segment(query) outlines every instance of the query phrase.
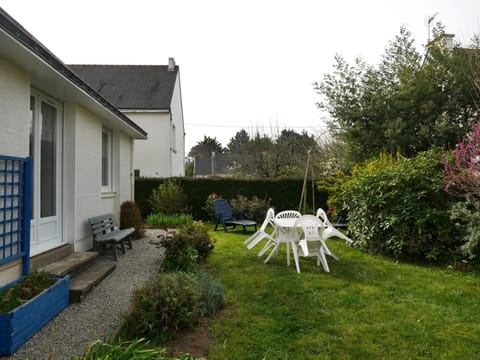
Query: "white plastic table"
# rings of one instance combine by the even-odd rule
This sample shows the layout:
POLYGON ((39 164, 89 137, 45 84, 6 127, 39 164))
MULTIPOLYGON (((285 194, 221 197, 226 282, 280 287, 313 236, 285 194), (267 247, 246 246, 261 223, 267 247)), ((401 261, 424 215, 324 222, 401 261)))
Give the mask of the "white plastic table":
MULTIPOLYGON (((285 243, 287 250, 287 265, 290 266, 290 247, 291 245, 297 272, 299 272, 299 267, 297 250, 298 230, 295 224, 297 218, 275 218, 274 222, 277 232, 277 238, 280 243, 285 243)), ((266 260, 267 262, 272 254, 273 256, 273 251, 266 260)))

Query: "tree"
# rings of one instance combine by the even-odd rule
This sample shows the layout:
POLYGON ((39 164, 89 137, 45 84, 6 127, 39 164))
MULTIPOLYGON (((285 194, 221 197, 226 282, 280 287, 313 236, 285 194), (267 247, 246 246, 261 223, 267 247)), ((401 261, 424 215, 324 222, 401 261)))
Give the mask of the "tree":
POLYGON ((232 154, 239 155, 236 161, 234 171, 236 175, 261 178, 294 177, 303 177, 305 171, 306 161, 309 149, 312 153, 316 153, 318 145, 314 137, 305 132, 299 133, 293 130, 287 129, 282 130, 275 139, 259 132, 257 132, 251 139, 248 135, 242 128, 230 142, 228 146, 232 154))
POLYGON ((243 154, 241 153, 245 151, 246 146, 250 140, 250 136, 248 134, 245 129, 242 129, 236 133, 234 137, 231 138, 227 146, 228 152, 232 154, 243 154))
POLYGON ((304 130, 302 133, 298 133, 293 130, 288 130, 284 129, 281 132, 275 143, 275 149, 278 155, 278 167, 277 176, 284 177, 301 176, 305 173, 306 161, 308 156, 308 152, 313 155, 319 146, 313 136, 308 134, 304 130))
POLYGON ((364 161, 383 151, 394 153, 399 151, 409 158, 432 147, 445 148, 458 142, 477 114, 472 95, 474 91, 465 51, 457 46, 453 51, 446 47, 443 28, 438 24, 434 32, 436 40, 429 44, 427 56, 423 58, 416 50, 410 33, 403 27, 400 32, 388 45, 379 65, 375 67, 367 64, 359 57, 352 66, 337 54, 333 73, 324 75, 322 82, 315 83, 314 87, 323 98, 317 105, 330 114, 329 128, 333 136, 346 144, 348 159, 354 163, 364 161))
POLYGON ((224 153, 224 150, 221 145, 217 140, 216 137, 212 138, 205 135, 203 140, 197 143, 197 145, 193 146, 188 154, 189 157, 207 157, 211 156, 211 153, 214 152, 218 154, 224 153))

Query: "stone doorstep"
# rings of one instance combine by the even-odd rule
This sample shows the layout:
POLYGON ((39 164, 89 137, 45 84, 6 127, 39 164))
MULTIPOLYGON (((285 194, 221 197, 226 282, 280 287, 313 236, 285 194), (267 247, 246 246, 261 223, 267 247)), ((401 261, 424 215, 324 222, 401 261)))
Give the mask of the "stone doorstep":
POLYGON ((59 260, 53 262, 39 269, 41 271, 47 272, 51 274, 63 275, 70 274, 71 278, 72 278, 82 271, 84 267, 89 267, 95 261, 98 256, 98 252, 89 251, 84 252, 76 252, 69 255, 59 260))
POLYGON ((52 274, 63 275, 70 274, 70 303, 76 302, 80 302, 91 289, 100 282, 116 268, 115 262, 106 260, 97 263, 98 252, 88 251, 84 252, 76 252, 66 257, 51 263, 38 270, 52 274))
POLYGON ((70 303, 80 302, 87 293, 95 286, 99 283, 107 276, 116 269, 116 265, 113 261, 104 262, 96 263, 84 271, 80 274, 71 279, 70 286, 70 303))

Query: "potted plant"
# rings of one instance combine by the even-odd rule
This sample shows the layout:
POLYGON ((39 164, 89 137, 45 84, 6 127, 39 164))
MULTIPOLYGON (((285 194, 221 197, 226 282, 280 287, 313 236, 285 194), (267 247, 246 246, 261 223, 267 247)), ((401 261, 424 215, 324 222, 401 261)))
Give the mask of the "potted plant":
POLYGON ((55 316, 68 306, 69 302, 69 294, 70 280, 69 275, 62 276, 52 275, 45 273, 33 272, 22 279, 7 287, 0 292, 0 355, 11 355, 22 345, 55 316))

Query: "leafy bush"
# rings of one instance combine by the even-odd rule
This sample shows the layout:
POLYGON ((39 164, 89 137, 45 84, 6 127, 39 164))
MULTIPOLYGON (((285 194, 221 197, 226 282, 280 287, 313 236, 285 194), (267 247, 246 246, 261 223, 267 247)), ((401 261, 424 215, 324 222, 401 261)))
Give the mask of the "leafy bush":
POLYGON ((166 250, 165 256, 162 262, 162 270, 167 272, 184 271, 188 272, 193 270, 197 264, 205 261, 213 250, 214 246, 208 232, 208 229, 202 222, 194 222, 180 226, 172 235, 166 237, 162 244, 166 250))
POLYGON ((214 248, 213 242, 209 234, 208 229, 202 222, 195 221, 180 227, 177 233, 178 236, 183 236, 190 239, 190 240, 197 252, 198 256, 198 262, 201 263, 206 261, 210 255, 214 248))
POLYGON ((175 233, 168 234, 162 242, 162 245, 165 249, 165 255, 162 261, 161 270, 165 272, 175 272, 179 271, 192 272, 198 263, 198 252, 192 243, 191 239, 187 236, 173 232, 175 233))
POLYGON ((441 168, 439 164, 439 155, 432 150, 411 159, 395 156, 382 155, 363 166, 353 169, 351 177, 340 177, 342 183, 335 187, 340 192, 335 195, 338 203, 342 203, 348 210, 350 217, 349 232, 356 245, 370 252, 390 255, 396 257, 410 257, 432 261, 451 256, 458 244, 455 233, 449 218, 450 199, 443 189, 441 168))
POLYGON ((209 220, 213 221, 214 223, 216 220, 216 218, 214 206, 214 201, 223 197, 220 196, 215 193, 213 193, 208 196, 202 209, 207 215, 209 220))
POLYGON ((134 238, 140 238, 145 236, 145 229, 141 214, 139 209, 135 203, 131 201, 124 201, 120 207, 120 228, 123 229, 132 227, 135 228, 134 238))
POLYGON ((123 341, 112 342, 100 340, 95 341, 89 345, 82 356, 78 357, 71 357, 71 360, 107 360, 109 359, 122 360, 193 360, 193 357, 189 355, 184 355, 178 358, 171 358, 164 355, 166 351, 164 348, 158 349, 149 347, 147 342, 143 339, 137 339, 133 341, 123 341))
POLYGON ((182 188, 176 180, 167 180, 167 181, 159 185, 158 188, 153 190, 151 196, 149 200, 153 213, 161 213, 169 215, 179 214, 184 212, 186 208, 186 197, 184 193, 182 188))
POLYGON ((149 281, 141 288, 134 291, 132 302, 132 311, 126 316, 125 327, 127 333, 137 336, 141 336, 160 343, 170 339, 177 331, 190 328, 197 323, 202 314, 201 292, 197 281, 194 275, 190 273, 180 272, 174 273, 161 273, 149 281))
POLYGON ((468 197, 464 201, 460 201, 454 204, 453 205, 451 211, 451 218, 455 223, 455 227, 459 234, 462 234, 463 243, 460 249, 462 253, 462 255, 470 260, 477 258, 480 253, 480 202, 472 200, 472 198, 468 197))
POLYGON ((146 222, 150 227, 161 228, 176 228, 182 225, 190 223, 193 221, 192 216, 188 214, 173 215, 169 215, 156 213, 157 214, 151 214, 147 216, 146 222))
POLYGON ((252 219, 258 222, 262 222, 264 220, 267 210, 271 207, 270 203, 270 199, 259 199, 256 195, 249 199, 248 197, 242 195, 238 195, 230 201, 230 205, 237 211, 241 211, 246 219, 252 219))

